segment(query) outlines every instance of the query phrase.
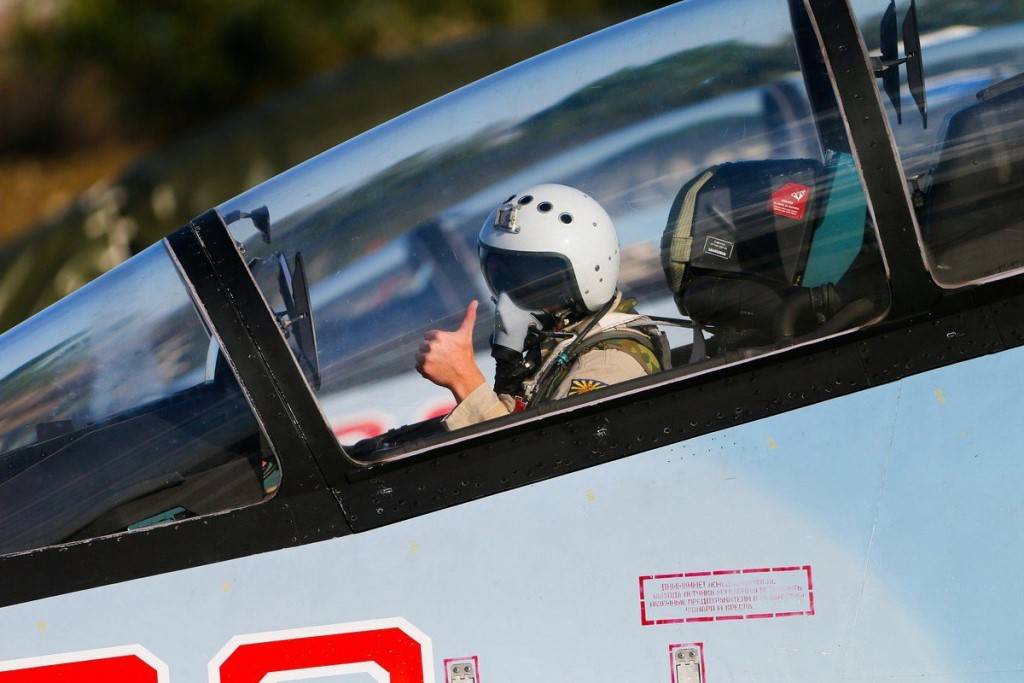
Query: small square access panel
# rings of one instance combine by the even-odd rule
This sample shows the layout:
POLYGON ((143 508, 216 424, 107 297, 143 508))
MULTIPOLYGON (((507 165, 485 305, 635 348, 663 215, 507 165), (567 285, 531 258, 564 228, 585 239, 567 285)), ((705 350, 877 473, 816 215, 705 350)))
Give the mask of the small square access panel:
POLYGON ((706 683, 703 647, 703 643, 686 643, 669 645, 671 673, 671 683, 706 683))
POLYGON ((444 659, 445 679, 446 683, 480 683, 478 656, 444 659))

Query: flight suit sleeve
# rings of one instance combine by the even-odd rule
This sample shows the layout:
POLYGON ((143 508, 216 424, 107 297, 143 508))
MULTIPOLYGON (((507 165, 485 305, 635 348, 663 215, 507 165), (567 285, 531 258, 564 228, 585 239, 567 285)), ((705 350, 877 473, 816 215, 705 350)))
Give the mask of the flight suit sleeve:
POLYGON ((646 376, 647 372, 641 364, 628 353, 613 349, 593 349, 580 357, 563 380, 553 396, 557 399, 588 393, 620 382, 646 376))
MULTIPOLYGON (((629 354, 615 349, 594 349, 586 353, 577 360, 554 394, 555 399, 587 393, 616 383, 647 375, 643 366, 629 354)), ((514 410, 515 400, 511 396, 497 394, 488 384, 482 384, 461 402, 443 421, 446 430, 453 431, 510 414, 514 410)))
POLYGON ((514 406, 514 399, 510 396, 497 394, 490 386, 484 383, 468 395, 443 421, 446 430, 452 431, 510 414, 514 406))

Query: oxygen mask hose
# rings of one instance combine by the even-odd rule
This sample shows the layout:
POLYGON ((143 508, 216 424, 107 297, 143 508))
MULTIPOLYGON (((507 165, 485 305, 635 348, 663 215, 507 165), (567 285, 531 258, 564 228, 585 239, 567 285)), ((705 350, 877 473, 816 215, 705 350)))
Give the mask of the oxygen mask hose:
POLYGON ((797 336, 798 328, 802 322, 812 319, 814 327, 823 324, 835 315, 844 306, 841 297, 833 284, 829 283, 816 287, 801 287, 786 296, 775 317, 774 334, 776 341, 787 342, 797 336))

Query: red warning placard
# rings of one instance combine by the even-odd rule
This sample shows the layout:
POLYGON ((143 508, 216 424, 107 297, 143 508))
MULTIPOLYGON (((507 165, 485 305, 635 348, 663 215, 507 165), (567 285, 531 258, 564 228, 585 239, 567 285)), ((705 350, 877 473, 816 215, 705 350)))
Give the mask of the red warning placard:
POLYGON ((639 577, 641 621, 643 625, 773 618, 815 614, 811 565, 706 571, 644 576, 639 577))
POLYGON ((771 198, 772 210, 775 215, 798 220, 803 220, 811 194, 811 188, 805 185, 790 182, 785 184, 773 193, 771 198))

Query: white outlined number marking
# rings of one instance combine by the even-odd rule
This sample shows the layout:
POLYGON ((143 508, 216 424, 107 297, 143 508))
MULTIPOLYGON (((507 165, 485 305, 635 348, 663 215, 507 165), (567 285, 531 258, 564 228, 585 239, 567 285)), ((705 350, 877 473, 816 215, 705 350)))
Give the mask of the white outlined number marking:
POLYGON ((170 679, 167 665, 140 645, 125 646, 6 661, 0 663, 0 683, 45 683, 61 681, 75 681, 79 683, 95 683, 113 681, 120 683, 169 683, 170 679))
MULTIPOLYGON (((434 683, 432 644, 427 636, 402 618, 385 619, 235 636, 226 644, 208 665, 209 683, 281 683, 364 672, 380 683, 434 683)), ((69 681, 81 683, 171 683, 167 665, 138 644, 112 648, 0 662, 0 683, 55 683, 69 681)))

